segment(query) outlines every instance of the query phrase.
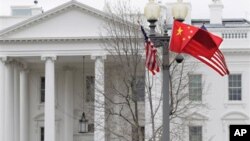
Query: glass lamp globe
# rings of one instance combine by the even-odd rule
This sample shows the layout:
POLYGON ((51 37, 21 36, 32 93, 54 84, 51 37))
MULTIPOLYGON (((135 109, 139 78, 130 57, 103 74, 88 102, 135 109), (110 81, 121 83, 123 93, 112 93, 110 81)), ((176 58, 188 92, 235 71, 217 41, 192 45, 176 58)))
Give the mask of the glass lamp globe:
POLYGON ((153 1, 155 0, 149 0, 149 1, 146 5, 144 9, 144 14, 149 22, 151 20, 155 20, 157 21, 160 16, 160 9, 161 9, 159 5, 158 4, 153 1))
POLYGON ((188 12, 188 8, 183 2, 183 0, 176 0, 178 1, 177 3, 173 5, 172 10, 173 17, 177 20, 182 21, 184 21, 186 17, 188 12))

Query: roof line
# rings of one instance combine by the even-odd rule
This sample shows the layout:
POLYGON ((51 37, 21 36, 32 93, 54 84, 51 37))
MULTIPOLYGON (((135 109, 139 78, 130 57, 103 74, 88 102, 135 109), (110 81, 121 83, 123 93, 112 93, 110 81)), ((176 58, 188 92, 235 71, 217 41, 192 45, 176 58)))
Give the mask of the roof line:
POLYGON ((77 6, 81 8, 97 15, 106 18, 111 18, 108 15, 101 11, 93 8, 91 7, 74 0, 68 2, 58 6, 52 9, 38 15, 32 17, 28 19, 13 25, 4 29, 0 31, 0 36, 2 36, 9 33, 19 29, 29 24, 31 24, 55 14, 55 13, 63 11, 64 9, 72 7, 77 6))
MULTIPOLYGON (((40 38, 42 37, 36 38, 6 38, 0 39, 0 43, 7 42, 13 42, 11 41, 18 42, 29 42, 46 41, 73 41, 90 40, 109 40, 119 38, 128 38, 126 37, 122 37, 124 36, 119 37, 105 36, 107 37, 93 36, 87 36, 82 37, 46 37, 40 38)), ((141 37, 142 41, 143 41, 144 38, 141 37)), ((137 37, 132 37, 135 38, 139 38, 137 37)))

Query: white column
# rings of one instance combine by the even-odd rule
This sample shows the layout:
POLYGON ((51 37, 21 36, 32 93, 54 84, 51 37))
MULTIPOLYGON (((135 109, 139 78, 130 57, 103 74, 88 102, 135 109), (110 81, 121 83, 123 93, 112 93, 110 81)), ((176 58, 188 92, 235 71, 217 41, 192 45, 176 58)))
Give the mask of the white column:
POLYGON ((66 67, 65 70, 64 92, 65 96, 64 101, 64 109, 66 114, 64 114, 64 141, 73 141, 73 125, 74 121, 73 119, 74 115, 73 110, 74 112, 74 106, 73 101, 74 103, 73 94, 73 72, 71 68, 66 67))
POLYGON ((20 141, 29 141, 29 105, 28 88, 28 71, 24 70, 23 69, 20 73, 20 130, 20 141))
POLYGON ((94 107, 95 105, 94 112, 94 124, 95 128, 94 135, 94 141, 105 141, 105 107, 104 87, 104 59, 106 59, 106 56, 91 56, 92 59, 95 59, 95 102, 94 107))
POLYGON ((56 59, 56 57, 46 56, 47 57, 42 57, 42 60, 45 60, 45 141, 55 141, 55 66, 54 62, 56 59))
POLYGON ((7 62, 5 65, 5 108, 4 125, 4 141, 14 141, 14 106, 14 72, 13 65, 11 62, 7 62))
POLYGON ((4 69, 5 65, 6 57, 4 58, 5 57, 0 57, 0 140, 3 141, 4 139, 4 128, 5 130, 4 125, 4 100, 5 102, 4 97, 4 86, 5 82, 3 81, 5 80, 4 77, 5 79, 4 75, 5 77, 4 71, 5 73, 4 69))
POLYGON ((16 141, 20 141, 20 74, 19 70, 20 64, 17 62, 15 62, 14 65, 14 140, 16 141))

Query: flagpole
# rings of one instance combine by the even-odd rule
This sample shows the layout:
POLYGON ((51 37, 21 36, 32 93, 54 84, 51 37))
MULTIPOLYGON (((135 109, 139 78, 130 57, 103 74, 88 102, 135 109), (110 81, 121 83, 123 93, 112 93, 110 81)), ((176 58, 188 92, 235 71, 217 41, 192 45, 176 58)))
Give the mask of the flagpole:
MULTIPOLYGON (((160 6, 155 3, 154 0, 149 0, 148 4, 145 6, 144 13, 146 17, 148 22, 150 23, 149 28, 150 26, 150 33, 149 37, 152 42, 154 43, 155 47, 163 47, 162 52, 162 79, 163 77, 162 84, 163 103, 162 112, 162 140, 160 141, 170 141, 170 120, 169 115, 170 117, 169 88, 170 75, 169 70, 170 66, 169 61, 169 51, 168 46, 170 38, 167 33, 167 27, 165 22, 164 31, 164 35, 156 35, 155 30, 156 25, 155 24, 160 15, 160 6)), ((173 13, 175 18, 180 21, 184 21, 185 18, 187 14, 187 9, 186 5, 183 4, 182 0, 178 0, 178 2, 173 7, 173 13)), ((179 55, 175 58, 177 62, 177 63, 181 63, 183 60, 183 56, 179 55)))
MULTIPOLYGON (((156 24, 155 26, 155 24, 156 20, 148 20, 149 24, 150 22, 149 28, 150 26, 150 32, 149 36, 150 40, 154 43, 155 47, 162 47, 162 88, 163 98, 162 117, 162 130, 163 128, 162 137, 162 141, 170 141, 170 120, 169 115, 170 115, 169 96, 169 87, 170 75, 169 70, 170 66, 169 61, 169 51, 168 46, 170 38, 167 33, 167 28, 165 23, 164 30, 164 35, 162 36, 156 36, 155 31, 156 24)), ((176 62, 180 63, 183 61, 183 57, 181 56, 176 57, 176 62)))
POLYGON ((167 37, 167 42, 164 42, 164 45, 162 51, 162 66, 163 80, 162 84, 163 102, 163 108, 162 106, 163 114, 163 128, 162 137, 162 141, 170 141, 170 121, 169 117, 170 113, 169 98, 169 69, 170 65, 169 64, 169 52, 168 47, 169 37, 166 32, 165 34, 163 35, 167 37))

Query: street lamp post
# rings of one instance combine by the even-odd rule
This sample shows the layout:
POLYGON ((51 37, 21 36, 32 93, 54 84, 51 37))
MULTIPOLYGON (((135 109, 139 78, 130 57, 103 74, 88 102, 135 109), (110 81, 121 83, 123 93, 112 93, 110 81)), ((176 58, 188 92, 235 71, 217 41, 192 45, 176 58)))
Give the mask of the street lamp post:
MULTIPOLYGON (((160 6, 153 1, 155 0, 149 0, 148 4, 145 6, 144 13, 146 17, 148 22, 150 23, 149 28, 150 26, 150 32, 149 36, 150 40, 154 43, 155 47, 163 47, 162 52, 162 67, 163 79, 162 83, 163 103, 163 108, 162 106, 163 111, 162 116, 163 114, 163 124, 162 141, 170 141, 170 121, 169 116, 170 112, 169 99, 169 66, 170 68, 169 59, 169 53, 168 46, 170 38, 167 33, 167 29, 165 26, 164 31, 164 35, 156 35, 155 31, 156 23, 160 15, 160 6)), ((172 10, 173 16, 176 19, 183 22, 187 14, 187 7, 183 4, 182 0, 177 0, 178 2, 174 5, 172 10)), ((177 57, 175 58, 178 63, 182 62, 183 58, 181 55, 177 55, 177 57)))

